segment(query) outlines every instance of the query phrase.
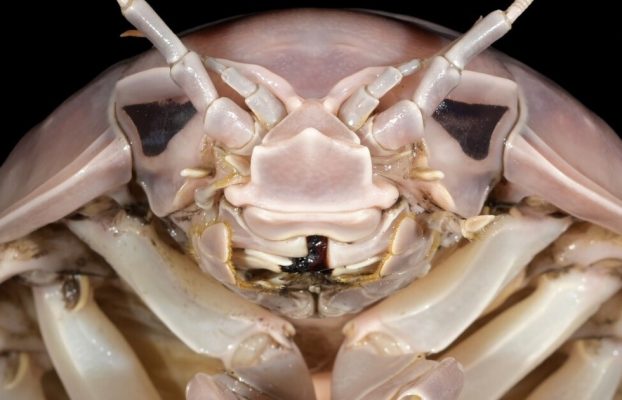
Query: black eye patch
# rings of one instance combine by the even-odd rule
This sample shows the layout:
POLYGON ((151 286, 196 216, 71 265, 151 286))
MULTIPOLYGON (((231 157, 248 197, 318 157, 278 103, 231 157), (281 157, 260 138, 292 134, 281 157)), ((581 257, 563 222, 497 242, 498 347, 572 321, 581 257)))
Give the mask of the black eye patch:
POLYGON ((187 123, 197 112, 190 102, 182 103, 175 102, 171 100, 164 101, 124 106, 123 109, 129 116, 135 125, 141 140, 142 150, 145 156, 150 157, 156 156, 162 153, 166 148, 169 142, 187 123))
POLYGON ((468 156, 476 160, 481 160, 486 158, 488 154, 492 134, 497 124, 509 107, 504 106, 464 103, 448 99, 444 99, 439 105, 432 116, 460 145, 464 153, 468 156))

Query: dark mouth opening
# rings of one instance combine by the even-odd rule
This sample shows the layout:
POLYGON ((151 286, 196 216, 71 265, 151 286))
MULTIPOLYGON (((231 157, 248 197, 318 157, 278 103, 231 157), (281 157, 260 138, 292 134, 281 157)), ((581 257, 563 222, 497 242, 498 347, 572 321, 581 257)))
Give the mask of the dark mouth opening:
POLYGON ((293 273, 321 273, 330 275, 331 269, 326 264, 328 240, 326 236, 313 235, 306 237, 308 253, 306 256, 292 259, 292 264, 287 266, 281 266, 282 272, 293 273))
POLYGON ((376 257, 367 265, 347 271, 344 267, 335 268, 329 266, 328 249, 328 237, 320 235, 305 236, 307 251, 307 255, 299 257, 285 257, 291 262, 280 264, 273 264, 274 268, 269 268, 244 259, 244 249, 239 249, 240 259, 235 266, 237 274, 241 280, 262 290, 292 291, 290 292, 309 291, 315 293, 315 291, 335 290, 351 285, 352 281, 365 277, 376 270, 380 262, 376 257))

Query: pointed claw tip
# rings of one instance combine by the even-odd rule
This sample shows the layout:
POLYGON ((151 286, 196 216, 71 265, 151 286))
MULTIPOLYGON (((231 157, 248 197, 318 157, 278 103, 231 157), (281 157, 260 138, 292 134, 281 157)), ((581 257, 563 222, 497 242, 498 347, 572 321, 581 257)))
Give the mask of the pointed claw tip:
POLYGON ((295 336, 296 332, 296 331, 293 325, 289 323, 286 323, 284 327, 284 330, 286 334, 288 337, 292 337, 295 336))
POLYGON ((442 180, 445 176, 443 172, 439 170, 435 170, 430 168, 414 168, 410 173, 411 178, 428 182, 432 182, 442 180))
POLYGON ((354 336, 355 332, 355 324, 351 321, 344 325, 343 329, 342 330, 343 335, 347 338, 354 336))
POLYGON ((61 287, 61 290, 66 309, 75 312, 79 311, 87 304, 90 297, 90 284, 89 280, 86 276, 80 275, 78 276, 70 276, 65 279, 61 287))
POLYGON ((19 354, 16 360, 16 364, 15 369, 11 375, 8 370, 9 375, 3 384, 5 389, 9 390, 15 388, 22 380, 25 376, 28 371, 31 367, 30 357, 25 353, 23 352, 19 354))
POLYGON ((194 178, 203 178, 209 176, 210 172, 210 171, 207 170, 202 168, 185 168, 179 172, 181 177, 194 178))
POLYGON ((122 10, 126 10, 129 6, 130 7, 133 1, 134 0, 117 0, 117 2, 122 10))
POLYGON ((494 215, 481 215, 472 217, 462 221, 461 226, 462 233, 465 238, 470 239, 474 239, 476 235, 484 230, 490 223, 494 221, 495 217, 494 215))
POLYGON ((145 35, 141 32, 137 30, 133 29, 129 30, 128 30, 120 34, 120 37, 123 38, 130 37, 141 38, 145 38, 145 35))

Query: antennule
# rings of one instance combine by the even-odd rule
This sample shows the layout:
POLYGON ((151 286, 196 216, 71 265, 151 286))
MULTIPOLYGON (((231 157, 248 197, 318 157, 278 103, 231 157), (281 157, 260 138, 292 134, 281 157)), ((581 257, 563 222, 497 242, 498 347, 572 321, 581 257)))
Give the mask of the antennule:
POLYGON ((533 0, 515 0, 508 8, 505 13, 507 18, 511 24, 530 6, 533 0))
POLYGON ((508 8, 505 12, 498 10, 492 12, 482 19, 479 20, 472 28, 456 41, 445 55, 445 58, 458 68, 461 69, 476 56, 485 50, 508 32, 511 28, 513 22, 522 14, 534 0, 515 0, 508 8))
POLYGON ((515 0, 506 11, 496 10, 476 22, 474 26, 463 35, 456 39, 445 53, 434 58, 430 63, 427 71, 415 93, 413 98, 424 114, 431 114, 445 96, 459 84, 461 72, 468 63, 502 37, 510 30, 514 22, 534 0, 515 0))
POLYGON ((126 19, 148 38, 152 43, 166 59, 170 66, 180 60, 188 51, 181 41, 144 0, 117 0, 126 19))

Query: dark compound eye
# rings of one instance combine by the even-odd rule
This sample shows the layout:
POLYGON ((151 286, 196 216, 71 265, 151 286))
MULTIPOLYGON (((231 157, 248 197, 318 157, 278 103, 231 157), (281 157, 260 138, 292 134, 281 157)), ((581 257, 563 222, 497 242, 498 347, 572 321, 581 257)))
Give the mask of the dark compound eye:
POLYGON ((129 116, 135 125, 141 140, 142 150, 145 156, 152 157, 161 154, 166 148, 170 140, 180 131, 197 112, 190 102, 180 103, 170 100, 165 101, 131 105, 122 108, 129 116))
POLYGON ((468 156, 476 160, 482 160, 486 158, 488 154, 492 135, 497 124, 509 107, 503 106, 465 103, 447 99, 445 99, 437 108, 432 116, 460 145, 464 153, 468 156))

